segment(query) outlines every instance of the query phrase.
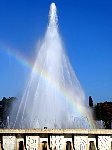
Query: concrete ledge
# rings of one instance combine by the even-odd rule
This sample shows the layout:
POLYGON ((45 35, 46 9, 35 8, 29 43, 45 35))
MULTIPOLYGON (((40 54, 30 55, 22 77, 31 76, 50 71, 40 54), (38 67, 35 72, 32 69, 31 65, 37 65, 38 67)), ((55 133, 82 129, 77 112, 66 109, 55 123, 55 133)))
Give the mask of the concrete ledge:
POLYGON ((0 134, 13 134, 11 133, 16 134, 21 133, 25 134, 24 133, 36 134, 34 133, 40 134, 38 133, 43 134, 41 133, 45 134, 43 133, 47 134, 45 133, 50 134, 48 133, 53 134, 94 134, 103 135, 101 134, 108 135, 112 135, 112 130, 110 129, 111 130, 107 129, 0 129, 0 134))

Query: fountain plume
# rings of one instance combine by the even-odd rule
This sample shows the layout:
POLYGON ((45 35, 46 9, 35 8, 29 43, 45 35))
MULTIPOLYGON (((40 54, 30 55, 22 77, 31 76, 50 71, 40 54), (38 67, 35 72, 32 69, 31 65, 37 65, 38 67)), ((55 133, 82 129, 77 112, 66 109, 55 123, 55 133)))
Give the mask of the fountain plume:
POLYGON ((58 29, 58 22, 57 11, 55 3, 52 3, 50 7, 49 18, 49 23, 46 34, 40 47, 38 51, 37 57, 28 83, 21 101, 17 112, 11 114, 16 114, 16 116, 11 116, 13 124, 12 128, 42 128, 46 127, 51 128, 93 128, 93 126, 89 124, 92 120, 91 114, 85 105, 85 96, 83 91, 77 78, 66 54, 63 47, 62 41, 59 34, 58 29))
POLYGON ((50 7, 49 16, 49 24, 57 24, 58 20, 57 13, 57 11, 55 3, 52 3, 50 7))

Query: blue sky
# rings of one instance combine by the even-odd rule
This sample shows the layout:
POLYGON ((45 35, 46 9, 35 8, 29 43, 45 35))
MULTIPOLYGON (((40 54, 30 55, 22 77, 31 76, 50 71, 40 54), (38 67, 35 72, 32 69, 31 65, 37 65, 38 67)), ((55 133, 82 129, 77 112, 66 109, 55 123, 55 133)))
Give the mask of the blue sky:
MULTIPOLYGON (((71 63, 82 86, 84 90, 87 97, 90 95, 92 96, 95 102, 104 101, 112 101, 112 1, 110 0, 71 0, 55 0, 58 9, 59 25, 59 30, 64 43, 65 48, 69 57, 71 63)), ((1 0, 0 3, 0 99, 5 96, 7 97, 12 96, 19 96, 23 90, 28 78, 30 72, 28 67, 20 62, 13 52, 19 53, 27 58, 28 60, 33 58, 35 55, 36 51, 35 51, 38 40, 44 36, 48 22, 48 18, 49 6, 52 1, 50 0, 9 0, 1 0), (6 51, 10 48, 10 52, 6 51)))

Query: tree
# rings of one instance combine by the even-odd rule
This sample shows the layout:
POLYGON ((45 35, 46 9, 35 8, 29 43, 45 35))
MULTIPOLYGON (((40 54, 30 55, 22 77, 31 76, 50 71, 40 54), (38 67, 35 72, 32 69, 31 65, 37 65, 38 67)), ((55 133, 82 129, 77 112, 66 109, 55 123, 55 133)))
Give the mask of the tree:
POLYGON ((93 100, 91 96, 89 96, 89 106, 92 107, 93 107, 93 100))
POLYGON ((16 98, 15 97, 11 97, 7 98, 3 97, 3 98, 0 102, 0 123, 4 122, 4 124, 7 120, 8 115, 9 116, 12 104, 15 102, 16 98))
POLYGON ((106 129, 111 129, 112 117, 112 102, 107 102, 107 101, 103 103, 98 103, 96 104, 98 105, 94 106, 94 113, 97 121, 98 120, 102 120, 104 123, 106 129))

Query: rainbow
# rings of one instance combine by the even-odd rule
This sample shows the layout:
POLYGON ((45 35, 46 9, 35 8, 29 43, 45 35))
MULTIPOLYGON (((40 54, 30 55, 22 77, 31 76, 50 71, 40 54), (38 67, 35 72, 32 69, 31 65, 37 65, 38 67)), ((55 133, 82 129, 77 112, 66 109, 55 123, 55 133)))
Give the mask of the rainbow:
POLYGON ((67 92, 67 90, 62 87, 59 87, 54 79, 51 78, 49 74, 45 71, 44 72, 40 66, 34 67, 34 63, 26 57, 21 52, 20 54, 20 50, 15 49, 8 46, 9 47, 4 46, 0 46, 0 50, 2 50, 5 54, 10 56, 20 63, 26 67, 27 67, 37 74, 37 75, 41 75, 42 79, 46 82, 60 94, 62 95, 60 96, 66 97, 63 99, 66 99, 72 110, 76 110, 81 114, 85 113, 85 116, 88 116, 88 121, 90 128, 96 128, 95 123, 92 118, 91 113, 90 113, 82 107, 81 102, 80 102, 77 100, 74 101, 73 95, 71 93, 67 92))

